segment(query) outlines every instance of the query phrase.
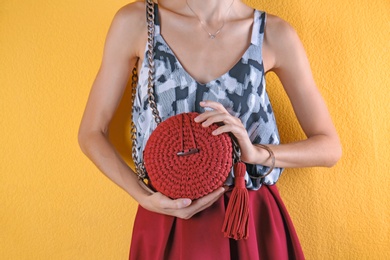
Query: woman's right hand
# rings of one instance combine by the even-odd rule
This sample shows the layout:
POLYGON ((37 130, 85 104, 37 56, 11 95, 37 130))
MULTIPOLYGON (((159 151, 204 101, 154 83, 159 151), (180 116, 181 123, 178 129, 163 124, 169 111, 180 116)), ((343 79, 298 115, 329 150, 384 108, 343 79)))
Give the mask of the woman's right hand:
POLYGON ((222 196, 227 189, 222 187, 203 197, 196 200, 191 200, 187 198, 171 199, 159 192, 154 193, 145 197, 142 201, 139 201, 140 205, 144 208, 150 211, 158 213, 172 216, 177 217, 183 219, 189 219, 197 213, 209 207, 222 196))

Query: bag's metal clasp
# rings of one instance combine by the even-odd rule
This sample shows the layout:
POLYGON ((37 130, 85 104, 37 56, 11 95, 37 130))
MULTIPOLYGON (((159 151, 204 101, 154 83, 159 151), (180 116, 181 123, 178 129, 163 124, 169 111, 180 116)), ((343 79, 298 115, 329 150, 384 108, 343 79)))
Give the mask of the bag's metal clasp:
POLYGON ((200 151, 198 148, 193 148, 185 150, 184 150, 177 153, 178 156, 185 156, 197 153, 200 151))

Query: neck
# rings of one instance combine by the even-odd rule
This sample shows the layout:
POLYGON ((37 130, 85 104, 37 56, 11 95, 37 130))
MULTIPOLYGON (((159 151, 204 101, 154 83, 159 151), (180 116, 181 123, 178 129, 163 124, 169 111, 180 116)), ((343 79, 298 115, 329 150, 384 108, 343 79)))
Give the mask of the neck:
POLYGON ((232 6, 233 2, 238 0, 186 0, 191 9, 198 15, 201 20, 208 24, 211 24, 220 22, 226 18, 227 13, 228 9, 234 7, 232 6))

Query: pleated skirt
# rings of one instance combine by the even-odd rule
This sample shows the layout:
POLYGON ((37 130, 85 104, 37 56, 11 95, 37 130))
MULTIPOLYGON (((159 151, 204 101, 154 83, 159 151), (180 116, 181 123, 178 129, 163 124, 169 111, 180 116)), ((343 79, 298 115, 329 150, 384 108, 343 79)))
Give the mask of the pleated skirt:
POLYGON ((129 260, 156 260, 160 259, 167 260, 247 260, 265 260, 304 259, 300 243, 292 222, 275 185, 269 186, 263 185, 258 191, 249 191, 250 212, 249 223, 249 239, 237 240, 223 237, 222 228, 225 212, 231 194, 230 190, 210 207, 192 217, 191 219, 185 220, 148 211, 139 206, 134 225, 129 260))

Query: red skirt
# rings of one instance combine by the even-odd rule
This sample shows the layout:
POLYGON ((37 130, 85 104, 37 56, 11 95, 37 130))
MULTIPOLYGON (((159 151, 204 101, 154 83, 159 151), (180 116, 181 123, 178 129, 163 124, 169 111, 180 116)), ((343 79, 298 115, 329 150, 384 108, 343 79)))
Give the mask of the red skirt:
POLYGON ((249 238, 237 241, 233 239, 225 238, 222 232, 222 228, 225 212, 231 192, 229 191, 210 207, 192 217, 189 221, 151 212, 139 206, 135 221, 129 259, 134 260, 155 260, 159 259, 176 260, 213 260, 217 259, 228 260, 248 259, 252 260, 261 259, 268 260, 305 259, 296 233, 291 220, 275 185, 269 186, 264 185, 257 191, 249 191, 250 210, 249 223, 249 238))

